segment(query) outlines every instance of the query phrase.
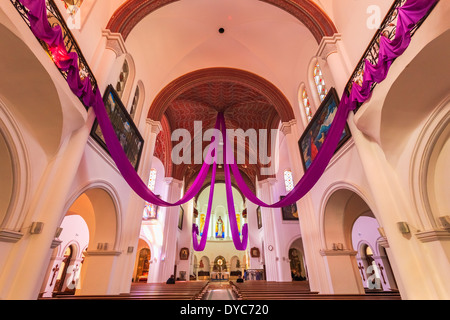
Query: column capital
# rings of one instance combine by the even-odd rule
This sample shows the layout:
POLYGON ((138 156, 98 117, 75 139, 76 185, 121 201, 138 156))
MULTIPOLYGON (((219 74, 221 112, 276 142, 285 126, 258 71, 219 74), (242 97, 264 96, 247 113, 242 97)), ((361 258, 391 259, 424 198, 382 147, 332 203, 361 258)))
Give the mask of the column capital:
POLYGON ((316 56, 321 58, 325 60, 332 54, 338 52, 337 42, 341 40, 342 40, 342 38, 341 34, 337 33, 336 33, 332 36, 327 36, 323 37, 319 45, 316 56))
POLYGON ((122 33, 114 33, 112 32, 108 29, 103 29, 102 32, 102 36, 106 38, 106 49, 109 49, 113 51, 116 55, 116 57, 118 57, 126 53, 127 53, 126 46, 125 48, 125 43, 121 34, 122 33))
POLYGON ((286 135, 294 133, 293 132, 294 127, 297 123, 298 122, 294 119, 291 120, 287 122, 283 122, 281 125, 280 131, 286 136, 286 135))
POLYGON ((156 121, 148 118, 146 120, 146 125, 149 126, 151 133, 155 133, 157 136, 162 130, 162 125, 160 121, 156 121))
POLYGON ((165 177, 164 180, 168 185, 176 185, 180 187, 180 189, 183 183, 183 181, 176 179, 172 177, 165 177))
POLYGON ((275 178, 266 178, 266 179, 259 181, 260 185, 269 184, 271 186, 275 185, 277 181, 277 179, 275 178))

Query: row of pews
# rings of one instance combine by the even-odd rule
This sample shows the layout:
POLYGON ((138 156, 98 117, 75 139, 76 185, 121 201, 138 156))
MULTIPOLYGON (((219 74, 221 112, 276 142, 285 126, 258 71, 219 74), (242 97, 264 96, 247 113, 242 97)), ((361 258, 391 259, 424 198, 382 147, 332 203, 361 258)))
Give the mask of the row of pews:
POLYGON ((401 300, 400 294, 397 292, 374 292, 367 292, 364 294, 321 294, 311 291, 307 281, 289 282, 246 281, 242 283, 233 281, 230 281, 231 286, 234 294, 238 300, 401 300))
POLYGON ((63 299, 68 300, 147 300, 201 300, 207 289, 208 281, 179 281, 174 284, 158 283, 133 283, 131 286, 130 293, 115 295, 57 295, 52 298, 40 298, 39 300, 63 299))

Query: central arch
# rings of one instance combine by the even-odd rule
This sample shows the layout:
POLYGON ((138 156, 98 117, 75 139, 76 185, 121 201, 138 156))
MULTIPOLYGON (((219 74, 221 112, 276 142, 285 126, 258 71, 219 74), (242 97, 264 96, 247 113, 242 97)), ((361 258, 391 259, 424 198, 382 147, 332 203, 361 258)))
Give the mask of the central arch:
POLYGON ((218 67, 216 68, 208 68, 195 71, 184 75, 176 79, 166 86, 157 96, 154 100, 148 112, 148 118, 156 121, 160 121, 171 102, 183 93, 197 86, 214 82, 226 81, 248 87, 258 92, 266 98, 273 106, 276 110, 282 122, 286 122, 295 119, 294 113, 292 107, 287 99, 281 91, 274 85, 267 80, 257 75, 247 71, 231 68, 226 68, 218 67))

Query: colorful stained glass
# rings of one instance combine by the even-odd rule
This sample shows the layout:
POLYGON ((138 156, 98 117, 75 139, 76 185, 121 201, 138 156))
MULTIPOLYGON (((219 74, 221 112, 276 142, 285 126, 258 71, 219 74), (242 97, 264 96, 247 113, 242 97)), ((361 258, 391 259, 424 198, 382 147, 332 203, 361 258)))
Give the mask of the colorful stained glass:
POLYGON ((319 96, 321 102, 324 100, 328 92, 325 82, 323 78, 322 70, 321 69, 319 63, 317 63, 314 69, 314 79, 319 96))
POLYGON ((309 98, 307 93, 306 90, 307 89, 303 89, 302 96, 303 104, 306 116, 308 123, 311 121, 312 117, 312 110, 310 104, 309 98))
MULTIPOLYGON (((147 220, 152 219, 156 219, 157 217, 157 206, 148 202, 146 202, 143 215, 143 219, 147 220)), ((154 191, 156 179, 156 169, 152 168, 150 172, 148 187, 152 192, 154 191)))
POLYGON ((284 173, 285 187, 287 192, 291 192, 289 191, 293 190, 294 186, 293 178, 292 173, 290 170, 285 170, 284 173))

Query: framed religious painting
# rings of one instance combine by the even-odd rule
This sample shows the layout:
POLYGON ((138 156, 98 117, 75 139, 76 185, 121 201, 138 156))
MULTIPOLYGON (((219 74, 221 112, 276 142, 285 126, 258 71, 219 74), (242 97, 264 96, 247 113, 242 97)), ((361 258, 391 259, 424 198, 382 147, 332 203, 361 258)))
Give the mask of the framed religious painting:
MULTIPOLYGON (((126 156, 134 168, 137 170, 143 149, 144 140, 131 117, 114 88, 110 84, 106 90, 103 97, 103 101, 111 123, 115 132, 116 136, 119 141, 126 156)), ((102 132, 97 120, 95 120, 90 135, 109 155, 109 151, 102 132)))
POLYGON ((250 251, 251 257, 255 258, 259 258, 260 256, 260 252, 259 248, 255 247, 252 247, 250 251))
MULTIPOLYGON (((320 150, 329 131, 331 125, 335 117, 338 106, 339 106, 340 100, 335 89, 331 88, 329 92, 306 128, 298 143, 304 170, 306 172, 311 165, 320 150)), ((343 132, 339 143, 335 152, 351 137, 351 134, 347 123, 343 132)))
POLYGON ((182 248, 180 251, 180 260, 188 260, 189 256, 189 249, 187 248, 182 248))
POLYGON ((178 227, 181 231, 182 230, 184 215, 184 210, 182 206, 180 206, 179 219, 178 223, 178 227))
MULTIPOLYGON (((296 203, 293 203, 293 204, 281 208, 282 216, 283 220, 286 221, 298 221, 299 219, 297 207, 296 203)), ((284 196, 280 196, 280 201, 284 198, 286 197, 284 196)))

